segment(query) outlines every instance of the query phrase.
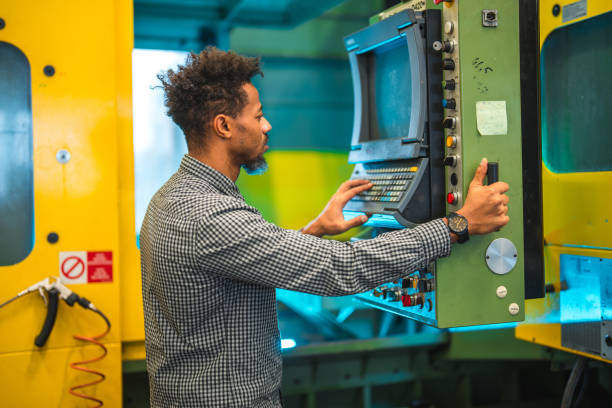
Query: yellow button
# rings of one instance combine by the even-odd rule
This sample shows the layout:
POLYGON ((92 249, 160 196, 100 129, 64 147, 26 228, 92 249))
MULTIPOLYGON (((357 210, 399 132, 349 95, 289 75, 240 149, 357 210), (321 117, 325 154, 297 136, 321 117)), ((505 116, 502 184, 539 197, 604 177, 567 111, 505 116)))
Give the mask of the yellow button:
POLYGON ((412 167, 410 167, 409 170, 411 172, 417 172, 418 168, 419 167, 414 166, 412 167))

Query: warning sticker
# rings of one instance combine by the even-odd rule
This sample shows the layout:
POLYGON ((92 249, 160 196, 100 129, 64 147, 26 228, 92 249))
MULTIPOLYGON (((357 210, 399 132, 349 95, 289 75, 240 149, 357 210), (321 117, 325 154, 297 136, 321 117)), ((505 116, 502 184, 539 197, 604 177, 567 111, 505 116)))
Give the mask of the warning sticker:
POLYGON ((59 257, 59 271, 62 281, 67 284, 80 284, 106 282, 112 282, 113 278, 113 264, 111 251, 72 251, 68 252, 60 252, 59 257))
POLYGON ((92 283, 95 282, 112 282, 112 252, 108 251, 102 252, 88 252, 87 254, 88 282, 92 283))

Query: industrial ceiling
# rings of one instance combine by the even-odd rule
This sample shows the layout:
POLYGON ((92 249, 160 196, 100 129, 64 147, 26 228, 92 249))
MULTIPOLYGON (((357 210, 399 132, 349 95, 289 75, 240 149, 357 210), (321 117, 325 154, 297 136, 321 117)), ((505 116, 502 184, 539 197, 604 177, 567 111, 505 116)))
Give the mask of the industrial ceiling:
POLYGON ((135 48, 178 49, 186 50, 203 47, 208 44, 218 44, 225 45, 223 41, 228 41, 228 32, 235 27, 290 28, 321 15, 344 0, 320 0, 314 1, 290 0, 134 0, 134 7, 135 48))

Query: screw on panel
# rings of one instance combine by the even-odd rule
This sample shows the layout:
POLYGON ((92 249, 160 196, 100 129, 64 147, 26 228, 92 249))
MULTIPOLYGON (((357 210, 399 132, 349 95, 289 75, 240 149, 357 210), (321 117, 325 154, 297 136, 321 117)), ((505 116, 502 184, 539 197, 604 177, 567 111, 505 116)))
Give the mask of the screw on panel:
POLYGON ((0 29, 4 29, 6 25, 5 20, 1 18, 0 19, 0 29))
POLYGON ((70 152, 68 150, 62 149, 57 152, 56 157, 57 161, 61 164, 66 164, 70 160, 71 156, 70 152))
POLYGON ((557 4, 556 3, 553 7, 552 12, 553 16, 557 17, 560 13, 561 10, 559 5, 557 4))
POLYGON ((58 242, 59 238, 58 234, 54 232, 52 232, 47 235, 47 241, 52 244, 54 244, 58 242))
POLYGON ((43 70, 44 74, 49 77, 53 76, 55 73, 55 68, 51 65, 46 65, 43 70))

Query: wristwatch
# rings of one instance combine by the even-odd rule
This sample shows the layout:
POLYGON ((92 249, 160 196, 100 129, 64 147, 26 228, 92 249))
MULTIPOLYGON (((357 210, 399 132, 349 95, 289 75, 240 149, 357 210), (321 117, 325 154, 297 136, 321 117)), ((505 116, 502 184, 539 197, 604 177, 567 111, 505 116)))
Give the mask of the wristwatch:
POLYGON ((457 235, 458 239, 457 243, 463 243, 469 240, 468 223, 467 219, 463 216, 454 212, 450 212, 447 217, 448 223, 448 227, 451 232, 457 235))

